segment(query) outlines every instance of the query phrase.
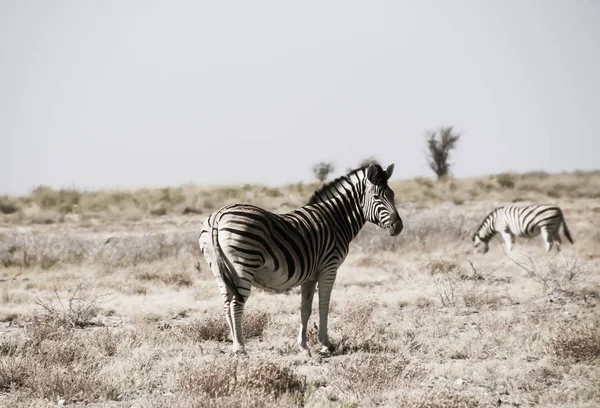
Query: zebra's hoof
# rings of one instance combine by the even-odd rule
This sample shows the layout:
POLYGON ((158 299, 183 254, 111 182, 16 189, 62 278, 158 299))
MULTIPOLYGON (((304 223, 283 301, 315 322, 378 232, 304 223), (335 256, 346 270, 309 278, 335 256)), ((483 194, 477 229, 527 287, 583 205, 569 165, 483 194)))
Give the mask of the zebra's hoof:
POLYGON ((335 348, 332 344, 328 344, 326 345, 322 345, 322 346, 319 351, 319 354, 323 356, 330 356, 334 352, 335 348))

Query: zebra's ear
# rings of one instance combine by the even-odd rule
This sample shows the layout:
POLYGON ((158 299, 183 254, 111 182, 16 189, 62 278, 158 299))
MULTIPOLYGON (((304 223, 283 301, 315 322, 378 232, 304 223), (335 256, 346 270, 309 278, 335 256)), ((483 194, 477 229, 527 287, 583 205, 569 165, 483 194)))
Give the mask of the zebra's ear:
POLYGON ((394 163, 393 163, 389 165, 385 171, 386 175, 386 180, 389 180, 393 173, 394 167, 394 163))
POLYGON ((370 164, 367 170, 366 174, 367 178, 371 183, 376 184, 377 178, 379 172, 377 166, 374 164, 370 164))

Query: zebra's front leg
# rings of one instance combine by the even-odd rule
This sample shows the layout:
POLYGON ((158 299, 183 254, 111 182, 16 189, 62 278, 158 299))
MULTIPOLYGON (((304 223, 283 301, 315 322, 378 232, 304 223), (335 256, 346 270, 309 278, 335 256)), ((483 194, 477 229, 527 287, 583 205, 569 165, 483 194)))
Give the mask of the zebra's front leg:
POLYGON ((553 246, 553 234, 549 232, 546 228, 542 228, 541 233, 542 236, 544 240, 546 249, 546 252, 550 252, 553 246))
POLYGON ((306 282, 301 285, 301 325, 299 334, 298 339, 298 344, 301 350, 309 354, 310 354, 307 344, 307 328, 309 319, 311 314, 312 306, 316 285, 316 280, 311 282, 306 282))
POLYGON ((511 253, 513 245, 515 241, 515 238, 513 234, 509 231, 501 231, 500 233, 506 246, 507 252, 511 253))
POLYGON ((320 353, 324 354, 328 354, 334 350, 334 346, 330 342, 328 336, 328 314, 331 294, 337 271, 333 271, 320 278, 318 287, 319 295, 319 316, 320 320, 319 329, 319 340, 321 344, 321 348, 320 353))

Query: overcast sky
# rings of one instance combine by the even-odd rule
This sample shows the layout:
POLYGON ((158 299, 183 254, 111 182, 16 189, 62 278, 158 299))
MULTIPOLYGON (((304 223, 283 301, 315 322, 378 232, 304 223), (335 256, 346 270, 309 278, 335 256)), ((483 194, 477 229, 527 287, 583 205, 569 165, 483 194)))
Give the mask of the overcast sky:
POLYGON ((0 0, 0 193, 24 194, 38 185, 85 188, 163 186, 188 183, 205 184, 256 183, 275 185, 311 179, 310 167, 319 160, 334 161, 339 173, 374 154, 385 165, 395 162, 395 179, 431 175, 424 157, 424 131, 451 124, 464 135, 453 157, 455 176, 465 177, 506 171, 600 169, 600 2, 592 0, 352 1, 94 1, 0 0))

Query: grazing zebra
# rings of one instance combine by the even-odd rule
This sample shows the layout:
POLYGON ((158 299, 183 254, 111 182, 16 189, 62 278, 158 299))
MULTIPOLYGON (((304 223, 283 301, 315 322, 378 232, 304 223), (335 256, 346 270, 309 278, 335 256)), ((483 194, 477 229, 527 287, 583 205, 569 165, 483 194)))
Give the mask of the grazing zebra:
POLYGON ((551 250, 554 243, 556 243, 557 251, 560 251, 562 242, 558 232, 562 223, 564 234, 570 242, 574 243, 561 210, 559 206, 543 204, 545 205, 514 206, 498 207, 488 214, 472 237, 477 252, 487 253, 489 249, 489 242, 496 233, 500 233, 509 252, 511 251, 516 236, 530 238, 537 236, 541 233, 545 243, 547 253, 551 250))
POLYGON ((368 220, 387 230, 392 237, 397 235, 403 230, 403 223, 394 205, 394 194, 387 183, 393 172, 393 163, 385 170, 379 165, 371 165, 357 169, 326 184, 313 194, 308 204, 284 214, 276 214, 252 205, 236 204, 226 206, 212 213, 204 223, 199 239, 200 248, 216 279, 224 302, 224 310, 231 333, 234 353, 245 353, 242 329, 242 316, 245 303, 250 294, 251 286, 269 290, 283 291, 301 284, 301 325, 297 343, 307 353, 307 327, 317 282, 319 299, 319 338, 322 353, 332 351, 333 347, 328 338, 327 326, 330 297, 338 269, 347 255, 350 243, 368 220))

